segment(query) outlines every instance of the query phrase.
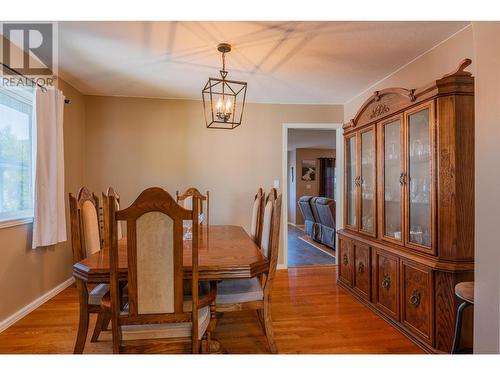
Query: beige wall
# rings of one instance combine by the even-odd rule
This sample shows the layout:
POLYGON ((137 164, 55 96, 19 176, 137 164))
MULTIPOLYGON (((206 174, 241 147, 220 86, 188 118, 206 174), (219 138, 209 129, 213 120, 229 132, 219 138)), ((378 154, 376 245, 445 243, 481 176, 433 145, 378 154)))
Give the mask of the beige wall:
POLYGON ((443 76, 443 75, 456 69, 459 63, 465 58, 469 58, 473 59, 473 64, 466 70, 474 72, 475 63, 474 58, 472 26, 469 26, 447 40, 421 56, 412 62, 352 99, 345 104, 344 109, 344 121, 346 122, 352 119, 365 100, 372 95, 374 91, 390 87, 417 88, 443 76))
POLYGON ((475 297, 474 352, 479 353, 500 353, 500 251, 498 243, 498 230, 500 206, 499 194, 500 178, 500 150, 499 146, 500 138, 500 48, 498 43, 500 36, 500 23, 473 22, 476 71, 475 104, 476 115, 475 122, 475 184, 475 258, 476 262, 475 273, 475 297))
POLYGON ((273 186, 273 180, 282 180, 282 123, 316 123, 341 122, 343 117, 342 106, 287 105, 255 104, 250 103, 246 106, 242 125, 233 131, 209 129, 205 127, 201 101, 107 97, 91 96, 87 99, 86 126, 86 151, 87 155, 86 182, 93 191, 102 191, 111 184, 122 194, 123 204, 129 204, 145 188, 152 186, 163 187, 173 194, 190 186, 197 186, 201 191, 209 190, 211 223, 242 225, 248 232, 250 224, 252 197, 260 185, 267 191, 273 186))
POLYGON ((322 149, 296 148, 296 169, 298 172, 298 176, 296 184, 296 198, 295 202, 296 210, 296 219, 295 223, 298 225, 304 225, 304 219, 298 205, 298 199, 303 196, 318 196, 319 192, 319 163, 317 159, 323 157, 335 158, 335 149, 322 149), (303 181, 301 177, 302 175, 302 160, 316 160, 316 177, 314 181, 303 181))
MULTIPOLYGON (((0 248, 1 252, 0 271, 0 288, 1 292, 0 303, 0 323, 16 312, 41 296, 66 280, 71 276, 72 255, 69 241, 65 243, 45 248, 31 250, 31 242, 32 224, 0 229, 0 248)), ((84 165, 85 113, 85 101, 84 96, 70 86, 61 81, 59 86, 67 98, 71 99, 71 104, 65 106, 64 119, 65 175, 65 184, 66 192, 76 190, 83 182, 84 165)))

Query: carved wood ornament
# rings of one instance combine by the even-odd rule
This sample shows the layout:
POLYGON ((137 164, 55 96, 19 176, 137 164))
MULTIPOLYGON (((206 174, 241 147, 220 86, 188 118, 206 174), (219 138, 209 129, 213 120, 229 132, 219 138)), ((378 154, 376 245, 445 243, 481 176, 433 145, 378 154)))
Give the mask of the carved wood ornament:
POLYGON ((384 90, 375 91, 372 96, 365 101, 358 111, 353 119, 351 119, 349 123, 344 126, 344 129, 351 127, 353 128, 357 126, 359 119, 363 116, 365 112, 371 108, 370 115, 368 116, 370 120, 374 120, 391 111, 391 109, 387 103, 380 102, 387 96, 399 96, 409 101, 409 103, 414 102, 417 98, 415 94, 416 89, 394 88, 382 89, 384 90), (374 108, 373 105, 374 103, 379 103, 374 108))
POLYGON ((465 58, 454 71, 444 75, 440 80, 436 81, 431 85, 426 87, 417 89, 393 88, 389 88, 376 91, 365 101, 356 114, 349 122, 344 125, 343 129, 351 129, 377 120, 390 112, 395 112, 402 108, 406 107, 418 101, 425 100, 426 96, 429 95, 429 91, 436 87, 437 84, 444 85, 448 84, 449 80, 459 79, 458 81, 471 77, 471 73, 464 70, 472 63, 471 59, 465 58))
POLYGON ((385 104, 378 104, 372 111, 370 117, 370 119, 373 119, 382 115, 390 111, 390 108, 385 104))

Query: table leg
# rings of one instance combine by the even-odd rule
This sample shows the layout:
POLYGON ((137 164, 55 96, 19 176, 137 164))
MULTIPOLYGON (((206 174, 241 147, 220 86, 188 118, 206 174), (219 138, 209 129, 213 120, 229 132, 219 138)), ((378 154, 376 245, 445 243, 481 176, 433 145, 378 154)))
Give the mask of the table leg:
POLYGON ((74 354, 79 354, 83 353, 88 331, 89 320, 88 303, 88 295, 87 284, 83 280, 77 279, 76 281, 77 287, 79 294, 79 302, 80 306, 79 315, 79 323, 77 336, 74 349, 74 354))
MULTIPOLYGON (((215 298, 210 305, 210 311, 211 317, 209 326, 207 330, 208 342, 208 354, 221 354, 225 352, 219 342, 213 338, 213 334, 215 330, 217 322, 216 303, 215 298)), ((217 281, 210 281, 211 294, 213 291, 216 296, 217 286, 217 281)))

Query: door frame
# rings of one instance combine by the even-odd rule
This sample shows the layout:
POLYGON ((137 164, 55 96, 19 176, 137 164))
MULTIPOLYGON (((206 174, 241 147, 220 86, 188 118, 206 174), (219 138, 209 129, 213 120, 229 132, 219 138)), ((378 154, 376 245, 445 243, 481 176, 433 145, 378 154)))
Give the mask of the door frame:
MULTIPOLYGON (((288 159, 288 129, 294 129, 319 130, 336 130, 336 184, 335 189, 336 211, 336 220, 337 230, 343 228, 343 188, 344 153, 343 123, 283 123, 282 130, 282 202, 282 214, 281 227, 283 250, 283 263, 278 265, 279 269, 288 269, 288 167, 287 163, 288 159)), ((338 249, 338 236, 336 236, 336 249, 338 249)), ((337 257, 335 257, 335 265, 338 261, 337 257)), ((296 171, 295 176, 298 176, 296 171)))

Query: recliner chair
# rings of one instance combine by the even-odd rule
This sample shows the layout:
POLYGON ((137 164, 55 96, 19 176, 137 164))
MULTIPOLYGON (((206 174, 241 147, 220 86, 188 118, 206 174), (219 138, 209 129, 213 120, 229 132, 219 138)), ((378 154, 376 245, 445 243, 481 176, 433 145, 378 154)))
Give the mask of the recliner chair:
POLYGON ((332 248, 335 248, 335 238, 336 230, 335 221, 336 209, 336 205, 334 200, 329 198, 323 198, 319 197, 314 201, 316 208, 317 212, 319 216, 319 224, 321 231, 320 242, 332 248))
POLYGON ((321 242, 321 232, 320 217, 317 209, 316 202, 319 198, 320 197, 312 197, 310 201, 310 204, 315 224, 313 227, 314 228, 313 232, 311 236, 312 239, 318 242, 321 242))
POLYGON ((304 230, 306 234, 313 238, 314 235, 315 219, 311 208, 310 201, 313 198, 310 196, 303 196, 298 200, 299 207, 304 218, 304 230))

